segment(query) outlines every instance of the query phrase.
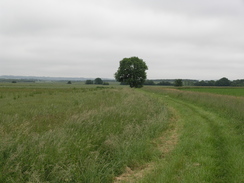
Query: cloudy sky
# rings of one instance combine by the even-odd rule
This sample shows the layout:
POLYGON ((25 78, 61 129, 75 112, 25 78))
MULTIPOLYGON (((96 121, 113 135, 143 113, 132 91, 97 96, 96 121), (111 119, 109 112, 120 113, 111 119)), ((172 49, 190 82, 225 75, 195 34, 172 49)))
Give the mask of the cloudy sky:
POLYGON ((205 80, 226 77, 232 80, 244 78, 244 0, 113 0, 0 0, 0 75, 47 76, 80 77, 92 77, 113 78, 119 66, 119 61, 126 57, 137 56, 145 61, 149 68, 147 75, 149 79, 170 79, 180 78, 205 80))

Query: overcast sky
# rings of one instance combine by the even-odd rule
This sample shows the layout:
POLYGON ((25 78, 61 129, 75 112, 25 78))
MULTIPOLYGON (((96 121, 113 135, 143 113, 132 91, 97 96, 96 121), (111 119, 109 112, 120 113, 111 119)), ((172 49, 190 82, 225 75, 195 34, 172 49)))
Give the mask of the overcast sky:
POLYGON ((173 79, 177 78, 206 80, 226 77, 231 80, 244 78, 244 0, 0 0, 0 75, 47 76, 76 77, 92 77, 113 78, 119 66, 119 61, 126 57, 137 56, 145 61, 149 68, 147 75, 149 79, 173 79))

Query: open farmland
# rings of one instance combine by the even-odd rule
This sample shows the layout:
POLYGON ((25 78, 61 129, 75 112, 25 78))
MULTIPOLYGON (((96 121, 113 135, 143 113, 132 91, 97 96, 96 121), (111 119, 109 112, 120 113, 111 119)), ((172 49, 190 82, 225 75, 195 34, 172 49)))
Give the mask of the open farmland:
POLYGON ((219 88, 213 87, 194 87, 190 88, 184 88, 181 90, 190 91, 200 92, 211 93, 225 95, 237 96, 241 96, 244 97, 244 88, 242 87, 232 87, 234 88, 228 87, 229 88, 223 87, 217 87, 219 88))
POLYGON ((100 87, 92 86, 86 87, 78 83, 70 85, 58 83, 32 84, 18 84, 1 84, 0 89, 0 182, 146 182, 227 182, 242 182, 244 166, 243 124, 244 116, 244 98, 232 96, 201 92, 197 92, 160 87, 145 87, 141 89, 133 89, 126 87, 100 87))

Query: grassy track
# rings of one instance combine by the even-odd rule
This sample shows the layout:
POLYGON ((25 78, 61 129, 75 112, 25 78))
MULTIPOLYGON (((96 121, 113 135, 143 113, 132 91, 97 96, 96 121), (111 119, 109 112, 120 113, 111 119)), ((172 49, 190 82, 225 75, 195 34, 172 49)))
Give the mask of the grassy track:
POLYGON ((142 179, 137 182, 217 182, 242 182, 244 179, 243 173, 244 169, 244 161, 243 130, 242 133, 236 130, 235 125, 233 125, 234 119, 230 117, 229 118, 224 115, 221 110, 218 112, 210 110, 206 106, 187 100, 182 100, 182 93, 180 97, 176 97, 175 93, 170 94, 171 91, 165 92, 160 92, 159 89, 147 88, 146 90, 155 92, 155 96, 162 98, 166 103, 177 111, 178 115, 178 125, 182 126, 179 136, 179 140, 175 149, 170 156, 166 156, 165 158, 158 162, 157 168, 149 174, 143 179, 142 179))

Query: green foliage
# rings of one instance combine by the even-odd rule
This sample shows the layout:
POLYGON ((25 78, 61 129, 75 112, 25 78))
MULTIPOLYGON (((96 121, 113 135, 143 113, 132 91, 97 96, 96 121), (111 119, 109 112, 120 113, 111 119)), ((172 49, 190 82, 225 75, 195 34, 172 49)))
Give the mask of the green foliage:
POLYGON ((172 83, 171 83, 167 81, 159 81, 161 82, 157 83, 157 85, 168 86, 172 86, 172 83))
POLYGON ((86 80, 85 84, 93 84, 93 81, 91 80, 86 80))
POLYGON ((174 86, 179 87, 183 86, 183 84, 182 79, 176 79, 174 85, 174 86))
POLYGON ((230 84, 233 86, 244 86, 244 79, 239 79, 241 80, 235 80, 230 84))
POLYGON ((120 61, 120 65, 117 72, 115 74, 115 79, 119 82, 125 83, 130 85, 130 87, 133 87, 138 88, 142 87, 146 79, 146 70, 148 70, 148 68, 145 62, 137 57, 131 57, 129 58, 124 58, 124 59, 120 61))
POLYGON ((155 85, 154 81, 150 80, 146 80, 144 84, 145 85, 155 85))
POLYGON ((94 84, 103 84, 103 80, 101 78, 97 78, 94 80, 94 84))
POLYGON ((103 82, 103 85, 109 85, 109 83, 107 82, 103 82))
POLYGON ((221 79, 216 81, 216 86, 230 86, 231 85, 231 81, 228 79, 224 77, 222 78, 221 79))
POLYGON ((67 84, 72 84, 71 81, 68 81, 67 84))
POLYGON ((231 81, 227 78, 224 77, 216 81, 212 80, 208 81, 203 81, 205 80, 199 81, 194 83, 195 86, 244 86, 244 79, 231 81))
POLYGON ((203 81, 199 81, 193 84, 196 86, 215 86, 215 81, 214 80, 208 81, 207 81, 201 80, 203 81))

